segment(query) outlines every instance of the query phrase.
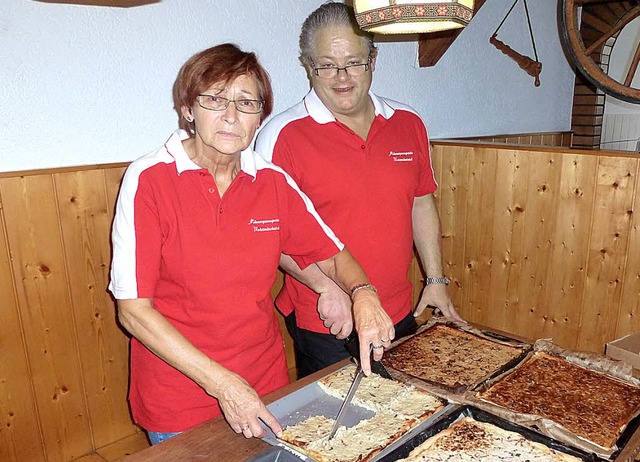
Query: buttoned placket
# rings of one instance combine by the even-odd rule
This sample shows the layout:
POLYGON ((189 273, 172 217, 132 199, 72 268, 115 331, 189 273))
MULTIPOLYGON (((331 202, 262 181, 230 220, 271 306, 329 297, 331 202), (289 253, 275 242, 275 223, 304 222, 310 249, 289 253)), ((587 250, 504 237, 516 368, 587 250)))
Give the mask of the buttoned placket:
POLYGON ((242 171, 239 172, 228 187, 223 197, 220 196, 217 186, 213 177, 208 171, 203 169, 198 172, 201 179, 202 186, 215 218, 216 227, 220 228, 224 226, 225 222, 223 220, 224 216, 223 211, 230 199, 228 199, 237 186, 236 185, 243 173, 242 171))
POLYGON ((201 180, 202 191, 203 191, 214 215, 216 227, 220 228, 224 225, 223 218, 223 198, 220 197, 218 189, 213 177, 207 170, 203 169, 198 172, 198 174, 201 180))
POLYGON ((378 125, 381 121, 379 119, 379 114, 374 119, 367 137, 367 140, 363 140, 361 137, 345 124, 336 119, 335 118, 335 123, 343 130, 347 132, 352 136, 356 138, 358 144, 359 142, 360 153, 366 157, 367 152, 373 138, 378 130, 378 125))

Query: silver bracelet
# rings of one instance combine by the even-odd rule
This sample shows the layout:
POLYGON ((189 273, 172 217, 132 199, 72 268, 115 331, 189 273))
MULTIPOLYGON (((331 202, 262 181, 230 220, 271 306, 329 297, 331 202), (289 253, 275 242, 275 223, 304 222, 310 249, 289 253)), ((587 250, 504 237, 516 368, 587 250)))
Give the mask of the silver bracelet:
POLYGON ((449 285, 450 281, 446 276, 441 276, 443 277, 437 277, 433 278, 427 277, 425 280, 425 285, 436 284, 440 284, 449 285))
POLYGON ((360 290, 363 289, 369 289, 377 293, 377 289, 372 285, 369 283, 363 283, 361 284, 355 285, 355 286, 351 288, 350 293, 351 298, 353 299, 355 293, 360 290))

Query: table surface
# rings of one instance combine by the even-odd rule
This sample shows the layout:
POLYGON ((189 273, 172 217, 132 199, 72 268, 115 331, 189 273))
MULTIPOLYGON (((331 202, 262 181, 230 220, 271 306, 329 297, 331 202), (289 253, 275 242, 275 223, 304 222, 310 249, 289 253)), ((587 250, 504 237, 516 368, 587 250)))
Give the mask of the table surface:
MULTIPOLYGON (((240 434, 235 434, 221 415, 165 441, 122 459, 123 462, 158 462, 207 461, 215 460, 230 462, 242 461, 271 447, 268 443, 256 438, 246 438, 240 434)), ((292 383, 264 397, 263 400, 267 405, 303 387, 348 364, 349 360, 345 359, 316 373, 292 383)))
MULTIPOLYGON (((121 461, 132 462, 156 462, 211 461, 240 462, 271 447, 268 443, 256 438, 246 438, 240 434, 233 432, 223 417, 219 416, 170 439, 125 458, 121 461)), ((269 404, 303 387, 348 364, 349 360, 345 359, 314 374, 294 382, 264 397, 264 403, 269 404)), ((640 451, 640 428, 634 434, 613 462, 632 462, 640 451)))

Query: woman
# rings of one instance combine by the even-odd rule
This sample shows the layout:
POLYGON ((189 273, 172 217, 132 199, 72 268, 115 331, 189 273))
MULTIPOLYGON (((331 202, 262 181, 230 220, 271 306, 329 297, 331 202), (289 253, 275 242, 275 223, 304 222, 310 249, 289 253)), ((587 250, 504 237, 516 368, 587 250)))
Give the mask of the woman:
MULTIPOLYGON (((271 113, 273 102, 269 78, 253 53, 247 53, 228 43, 197 53, 184 64, 174 85, 174 105, 180 117, 180 129, 159 149, 133 162, 126 172, 118 201, 112 236, 114 249, 110 289, 118 301, 119 321, 133 336, 131 344, 131 381, 129 397, 134 419, 147 431, 153 444, 223 413, 231 428, 247 437, 263 437, 260 419, 279 436, 281 427, 259 397, 289 383, 281 337, 270 294, 282 253, 292 256, 302 268, 315 263, 346 291, 352 290, 354 320, 363 345, 378 344, 393 337, 393 326, 360 266, 317 215, 312 205, 288 176, 247 149, 260 123, 271 113)), ((363 368, 369 372, 368 357, 363 357, 363 368)))

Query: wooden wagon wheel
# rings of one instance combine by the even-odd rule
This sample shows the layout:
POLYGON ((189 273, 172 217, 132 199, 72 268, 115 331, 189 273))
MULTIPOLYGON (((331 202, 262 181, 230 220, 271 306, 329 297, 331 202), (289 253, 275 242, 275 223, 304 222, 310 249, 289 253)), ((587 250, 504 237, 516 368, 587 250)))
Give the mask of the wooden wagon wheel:
POLYGON ((609 76, 600 66, 600 56, 604 45, 611 37, 617 37, 621 30, 640 14, 640 2, 636 0, 559 0, 561 29, 561 35, 569 54, 580 72, 591 82, 607 94, 622 100, 634 103, 640 103, 640 88, 632 88, 632 82, 637 70, 640 59, 640 44, 638 44, 626 75, 622 81, 618 81, 609 76), (578 23, 580 16, 579 8, 582 8, 583 26, 578 23))

